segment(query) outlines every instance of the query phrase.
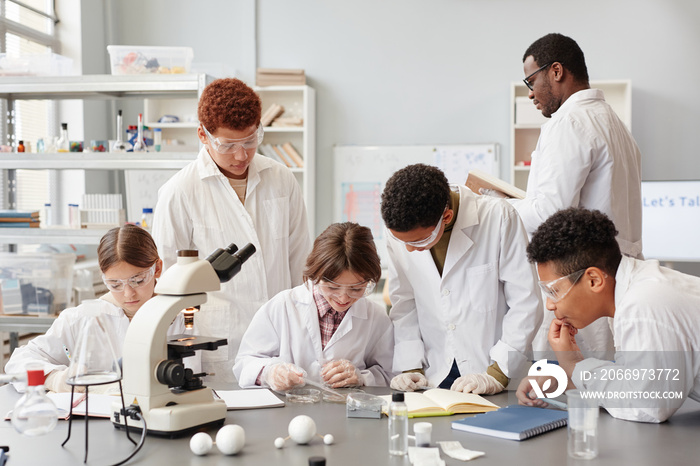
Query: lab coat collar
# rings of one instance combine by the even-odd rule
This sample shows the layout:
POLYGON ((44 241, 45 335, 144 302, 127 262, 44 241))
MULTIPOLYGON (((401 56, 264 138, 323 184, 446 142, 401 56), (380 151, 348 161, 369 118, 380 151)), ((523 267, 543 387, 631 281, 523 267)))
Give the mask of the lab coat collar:
POLYGON ((474 243, 467 234, 467 229, 479 223, 476 195, 463 186, 459 186, 460 196, 460 205, 457 217, 453 227, 442 273, 443 278, 447 276, 450 271, 457 263, 467 253, 474 243))
MULTIPOLYGON (((325 351, 321 347, 320 328, 318 314, 318 310, 313 299, 312 286, 311 280, 305 284, 294 289, 293 296, 295 301, 304 321, 312 343, 317 354, 321 355, 325 351)), ((354 318, 368 319, 367 304, 363 301, 368 298, 361 298, 348 309, 340 325, 327 344, 325 350, 331 348, 335 343, 352 329, 352 322, 354 318)))
POLYGON ((604 100, 604 94, 602 90, 598 89, 583 89, 571 95, 560 107, 557 111, 553 113, 551 119, 552 121, 558 118, 561 118, 566 115, 581 102, 587 100, 604 100))
POLYGON ((620 304, 625 298, 625 296, 631 284, 631 279, 633 271, 637 264, 637 259, 629 257, 623 255, 615 277, 616 284, 615 285, 615 294, 614 298, 616 310, 620 308, 620 304))
MULTIPOLYGON (((200 150, 197 160, 197 171, 201 180, 212 177, 218 177, 228 182, 224 174, 220 171, 218 167, 211 157, 205 145, 200 150)), ((272 162, 264 156, 256 153, 248 169, 247 184, 247 193, 250 193, 261 180, 260 172, 270 168, 272 162)))

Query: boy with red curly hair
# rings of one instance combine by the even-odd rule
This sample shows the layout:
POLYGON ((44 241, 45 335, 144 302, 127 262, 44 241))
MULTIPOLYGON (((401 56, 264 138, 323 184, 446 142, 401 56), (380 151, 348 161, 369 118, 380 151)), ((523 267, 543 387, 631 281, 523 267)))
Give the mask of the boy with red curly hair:
POLYGON ((196 131, 203 146, 195 160, 181 170, 160 188, 154 218, 153 234, 166 269, 174 263, 178 249, 198 249, 202 257, 231 243, 241 246, 251 242, 258 251, 246 262, 244 271, 233 280, 222 284, 219 292, 211 293, 195 319, 197 334, 228 339, 228 345, 202 354, 202 369, 217 376, 208 381, 234 382, 232 367, 242 336, 256 311, 278 292, 302 284, 302 270, 311 246, 305 207, 300 187, 291 171, 280 163, 255 153, 263 137, 261 101, 255 91, 238 79, 228 78, 213 81, 203 90, 198 107, 199 126, 196 131))

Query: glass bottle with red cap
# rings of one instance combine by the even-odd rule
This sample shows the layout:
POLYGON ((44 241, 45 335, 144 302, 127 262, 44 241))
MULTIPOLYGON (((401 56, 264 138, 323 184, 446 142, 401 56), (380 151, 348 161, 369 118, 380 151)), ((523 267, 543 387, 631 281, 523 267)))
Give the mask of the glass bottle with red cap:
POLYGON ((32 367, 27 369, 27 388, 25 393, 17 402, 14 407, 11 418, 12 424, 17 431, 28 436, 36 436, 45 434, 51 431, 56 427, 58 416, 58 411, 55 405, 46 395, 44 385, 45 378, 43 368, 40 367, 36 368, 32 367))

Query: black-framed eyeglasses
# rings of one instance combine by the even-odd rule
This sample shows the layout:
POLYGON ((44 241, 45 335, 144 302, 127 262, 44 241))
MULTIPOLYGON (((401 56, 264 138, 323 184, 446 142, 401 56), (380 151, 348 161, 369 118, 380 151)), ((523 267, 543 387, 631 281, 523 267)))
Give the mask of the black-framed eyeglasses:
POLYGON ((532 91, 533 89, 534 91, 533 86, 528 80, 536 74, 545 69, 553 64, 553 62, 549 63, 544 65, 535 71, 525 78, 524 77, 523 81, 528 88, 532 91))

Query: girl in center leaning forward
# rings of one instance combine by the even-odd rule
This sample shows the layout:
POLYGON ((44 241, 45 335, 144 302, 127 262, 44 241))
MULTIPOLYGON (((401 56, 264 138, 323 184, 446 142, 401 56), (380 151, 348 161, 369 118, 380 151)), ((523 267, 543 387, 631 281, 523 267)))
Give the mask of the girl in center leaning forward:
POLYGON ((390 380, 393 355, 393 327, 384 308, 366 297, 372 292, 381 275, 380 261, 370 229, 354 223, 334 223, 317 237, 304 269, 305 284, 279 293, 257 312, 243 337, 233 370, 241 388, 261 386, 283 391, 305 384, 305 378, 325 383, 334 388, 352 386, 387 386, 390 380))

